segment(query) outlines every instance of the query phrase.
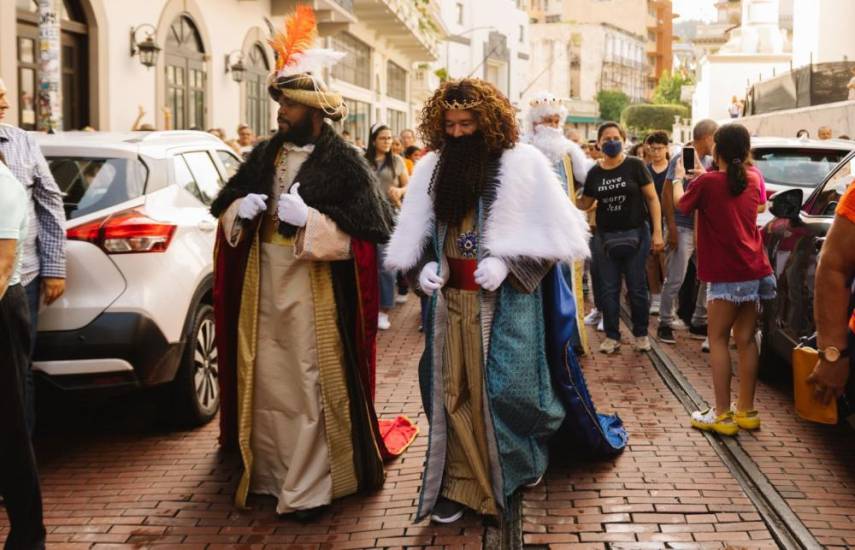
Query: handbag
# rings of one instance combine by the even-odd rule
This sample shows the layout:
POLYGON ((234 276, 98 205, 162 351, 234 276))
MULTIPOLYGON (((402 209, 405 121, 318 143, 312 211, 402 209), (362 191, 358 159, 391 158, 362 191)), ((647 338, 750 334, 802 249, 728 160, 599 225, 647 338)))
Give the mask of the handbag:
POLYGON ((613 260, 623 260, 628 258, 635 254, 639 247, 641 241, 639 229, 630 229, 632 230, 612 231, 602 232, 601 237, 605 254, 613 260))
POLYGON ((837 400, 833 399, 829 404, 823 404, 816 399, 813 385, 806 381, 820 360, 817 350, 803 344, 793 348, 792 360, 795 408, 797 413, 801 418, 814 422, 826 424, 837 424, 838 418, 837 400))

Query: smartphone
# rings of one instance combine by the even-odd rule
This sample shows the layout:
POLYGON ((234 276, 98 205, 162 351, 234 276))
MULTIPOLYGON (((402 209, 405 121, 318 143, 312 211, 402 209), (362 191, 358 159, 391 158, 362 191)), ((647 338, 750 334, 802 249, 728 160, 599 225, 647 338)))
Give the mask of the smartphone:
POLYGON ((690 171, 695 169, 695 150, 693 146, 688 146, 682 148, 682 158, 685 170, 687 173, 690 171))

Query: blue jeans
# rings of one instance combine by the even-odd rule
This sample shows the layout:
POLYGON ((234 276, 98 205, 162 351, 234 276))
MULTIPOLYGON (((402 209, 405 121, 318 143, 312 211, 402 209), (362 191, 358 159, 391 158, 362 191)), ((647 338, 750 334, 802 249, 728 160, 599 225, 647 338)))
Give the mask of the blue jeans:
POLYGON ((646 269, 646 262, 650 251, 651 239, 649 227, 646 224, 639 229, 640 243, 637 251, 630 257, 620 260, 614 260, 606 254, 599 233, 595 234, 592 250, 593 256, 593 264, 596 265, 597 279, 600 289, 604 327, 607 337, 620 341, 620 294, 622 282, 625 281, 629 293, 630 305, 633 326, 632 332, 635 337, 646 336, 648 332, 649 314, 649 299, 646 269))
POLYGON ((30 347, 29 354, 30 362, 24 377, 24 410, 25 420, 28 432, 32 438, 35 424, 35 401, 34 380, 31 359, 34 351, 36 339, 38 318, 38 312, 40 300, 40 293, 41 279, 37 277, 25 287, 26 295, 29 309, 30 321, 30 347))
POLYGON ((386 255, 387 244, 378 245, 378 263, 379 283, 380 305, 381 310, 389 310, 393 308, 395 304, 396 278, 395 272, 390 272, 384 269, 383 265, 386 255))
MULTIPOLYGON (((589 283, 591 295, 594 303, 594 307, 599 311, 602 312, 604 308, 602 301, 602 283, 599 278, 599 268, 593 260, 589 263, 589 270, 590 276, 589 283)), ((593 251, 595 245, 594 242, 596 236, 596 232, 591 236, 590 246, 593 251)))

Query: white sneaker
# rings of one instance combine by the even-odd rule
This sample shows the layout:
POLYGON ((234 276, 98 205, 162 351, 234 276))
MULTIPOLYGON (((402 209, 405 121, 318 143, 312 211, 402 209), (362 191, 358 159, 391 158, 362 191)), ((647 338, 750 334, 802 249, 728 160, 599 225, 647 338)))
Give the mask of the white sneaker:
POLYGON ((378 329, 383 330, 388 330, 392 327, 388 316, 385 312, 380 312, 378 318, 378 329))
POLYGON ((651 298, 650 307, 649 311, 650 315, 660 315, 660 303, 661 295, 654 294, 651 298))
POLYGON ((597 325, 596 330, 600 332, 604 332, 604 322, 602 318, 598 321, 597 325))
POLYGON ((673 330, 686 331, 690 328, 685 324, 683 320, 678 317, 676 317, 671 323, 670 325, 673 330))
POLYGON ((637 337, 634 344, 635 350, 639 352, 644 352, 651 351, 652 347, 648 336, 643 336, 641 337, 637 337))
POLYGON ((408 295, 406 294, 398 294, 395 299, 395 303, 398 304, 406 304, 408 300, 408 295))
POLYGON ((613 354, 619 351, 621 345, 619 341, 614 340, 610 338, 605 338, 601 343, 599 347, 599 352, 606 354, 613 354))
POLYGON ((602 318, 601 312, 594 308, 584 317, 584 324, 589 326, 597 324, 602 318))
POLYGON ((707 337, 703 342, 701 346, 701 348, 702 352, 709 353, 710 349, 709 339, 707 337))

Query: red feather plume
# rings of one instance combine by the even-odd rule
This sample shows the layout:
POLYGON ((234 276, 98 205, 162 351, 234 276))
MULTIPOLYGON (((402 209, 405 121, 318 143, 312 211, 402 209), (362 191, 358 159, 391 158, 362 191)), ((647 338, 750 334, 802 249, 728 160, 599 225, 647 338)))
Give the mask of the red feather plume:
POLYGON ((294 56, 312 47, 317 35, 317 30, 315 14, 312 6, 302 5, 297 7, 294 14, 285 18, 284 33, 277 33, 268 41, 276 53, 276 68, 277 72, 297 61, 294 56))

